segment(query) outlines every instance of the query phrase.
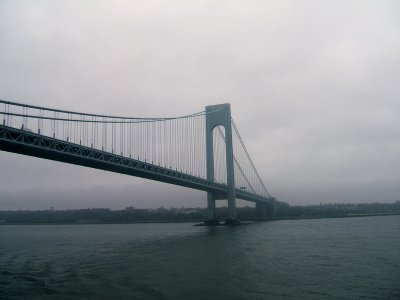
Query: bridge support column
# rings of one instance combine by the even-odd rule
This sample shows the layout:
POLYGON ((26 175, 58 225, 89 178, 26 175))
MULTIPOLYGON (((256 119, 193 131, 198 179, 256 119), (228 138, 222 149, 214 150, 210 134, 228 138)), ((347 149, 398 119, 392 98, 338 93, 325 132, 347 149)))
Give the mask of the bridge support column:
MULTIPOLYGON (((226 157, 227 179, 228 216, 226 223, 230 225, 238 223, 236 208, 235 189, 234 172, 233 149, 232 135, 231 116, 230 104, 222 104, 218 105, 206 106, 206 146, 207 168, 207 179, 214 182, 214 166, 213 131, 217 126, 223 126, 225 130, 226 157)), ((208 221, 216 220, 215 211, 215 198, 213 194, 208 193, 208 221)))
POLYGON ((207 195, 207 219, 206 224, 209 225, 218 225, 219 223, 219 222, 216 215, 216 200, 214 194, 210 192, 208 192, 207 195))

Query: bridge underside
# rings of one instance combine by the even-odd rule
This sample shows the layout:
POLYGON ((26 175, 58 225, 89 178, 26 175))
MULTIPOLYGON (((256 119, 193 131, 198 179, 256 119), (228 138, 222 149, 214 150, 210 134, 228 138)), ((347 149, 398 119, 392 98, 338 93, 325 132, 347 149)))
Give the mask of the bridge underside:
MULTIPOLYGON (((0 125, 0 150, 15 153, 37 157, 66 163, 114 172, 148 179, 172 184, 213 193, 216 199, 227 199, 227 189, 226 185, 214 182, 167 168, 158 166, 153 164, 80 145, 18 129, 11 127, 0 125)), ((259 203, 271 203, 273 200, 238 189, 235 189, 236 198, 259 203)))

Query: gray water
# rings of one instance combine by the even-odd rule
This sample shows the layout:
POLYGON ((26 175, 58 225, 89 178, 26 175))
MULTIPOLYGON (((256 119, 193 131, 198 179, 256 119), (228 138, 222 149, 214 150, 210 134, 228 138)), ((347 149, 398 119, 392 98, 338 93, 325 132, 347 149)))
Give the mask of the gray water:
POLYGON ((258 223, 235 227, 196 227, 191 224, 66 225, 0 225, 0 299, 235 299, 400 299, 400 216, 380 217, 279 221, 258 223))

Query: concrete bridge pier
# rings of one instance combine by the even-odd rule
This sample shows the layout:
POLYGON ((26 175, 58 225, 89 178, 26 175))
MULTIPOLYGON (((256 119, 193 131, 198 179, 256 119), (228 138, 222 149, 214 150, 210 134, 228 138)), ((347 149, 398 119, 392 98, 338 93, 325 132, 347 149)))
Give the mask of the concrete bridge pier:
POLYGON ((211 226, 220 224, 217 218, 216 213, 216 201, 215 196, 213 193, 209 192, 207 194, 207 222, 206 220, 205 224, 211 226))

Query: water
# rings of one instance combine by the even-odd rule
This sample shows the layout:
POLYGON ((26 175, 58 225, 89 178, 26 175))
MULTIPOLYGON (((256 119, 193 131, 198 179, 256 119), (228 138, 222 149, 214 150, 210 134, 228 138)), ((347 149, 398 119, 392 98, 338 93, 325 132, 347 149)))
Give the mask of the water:
POLYGON ((0 299, 234 299, 400 299, 400 216, 281 221, 266 222, 236 227, 195 227, 191 224, 66 225, 8 225, 0 226, 0 299))

